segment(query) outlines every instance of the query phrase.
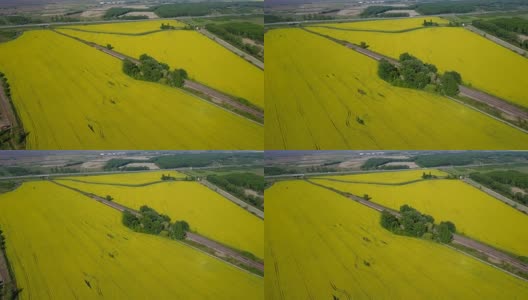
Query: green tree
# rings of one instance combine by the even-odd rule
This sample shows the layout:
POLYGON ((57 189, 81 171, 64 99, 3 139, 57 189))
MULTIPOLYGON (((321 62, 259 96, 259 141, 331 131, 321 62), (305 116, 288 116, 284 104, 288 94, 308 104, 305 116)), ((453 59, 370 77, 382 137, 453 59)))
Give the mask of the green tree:
POLYGON ((190 229, 189 224, 185 221, 177 221, 171 226, 170 231, 170 237, 173 239, 181 240, 185 239, 186 233, 190 229))
POLYGON ((390 83, 392 83, 398 79, 400 75, 398 69, 386 59, 382 59, 379 61, 378 68, 378 74, 380 78, 390 83))
POLYGON ((461 75, 458 73, 454 71, 449 71, 451 72, 446 72, 442 75, 440 80, 441 82, 441 89, 443 93, 449 96, 454 96, 458 94, 459 93, 459 89, 458 85, 462 83, 461 75))
POLYGON ((390 231, 394 232, 400 229, 400 224, 398 218, 390 213, 390 212, 384 210, 381 215, 381 219, 380 222, 381 226, 390 231))

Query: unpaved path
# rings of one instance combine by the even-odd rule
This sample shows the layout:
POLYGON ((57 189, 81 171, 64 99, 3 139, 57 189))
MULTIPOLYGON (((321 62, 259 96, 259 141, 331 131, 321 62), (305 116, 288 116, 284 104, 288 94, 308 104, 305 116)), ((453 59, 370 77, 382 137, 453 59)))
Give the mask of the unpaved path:
MULTIPOLYGON (((528 120, 528 112, 512 104, 505 100, 476 89, 467 87, 463 85, 459 85, 460 95, 464 96, 485 104, 513 117, 528 120)), ((302 26, 302 30, 315 34, 333 41, 367 56, 378 61, 382 59, 385 59, 396 66, 400 66, 399 61, 371 50, 363 48, 357 45, 325 35, 313 31, 302 26)))
POLYGON ((227 42, 210 32, 203 28, 201 28, 197 30, 197 31, 216 42, 234 53, 242 57, 257 67, 262 70, 264 70, 264 63, 256 58, 241 50, 227 42))
MULTIPOLYGON (((514 257, 478 241, 472 239, 458 234, 453 234, 453 243, 459 244, 479 252, 491 258, 511 265, 528 274, 528 264, 525 263, 514 257)), ((336 189, 306 180, 308 182, 315 185, 348 197, 348 198, 380 212, 387 211, 400 218, 400 213, 394 210, 373 202, 372 201, 368 201, 358 196, 349 193, 345 193, 336 189)))
POLYGON ((239 110, 250 114, 257 117, 258 119, 263 120, 264 116, 264 113, 251 107, 245 105, 233 99, 229 96, 207 86, 192 80, 185 79, 184 83, 184 87, 206 95, 210 97, 213 102, 221 105, 226 104, 239 110))
MULTIPOLYGON (((7 264, 7 262, 5 258, 5 252, 3 252, 4 251, 0 249, 0 282, 3 282, 4 288, 5 289, 10 288, 8 289, 16 290, 16 286, 11 286, 14 282, 11 277, 7 264)), ((2 295, 0 292, 0 299, 2 295)))
POLYGON ((9 126, 13 128, 18 126, 18 123, 10 102, 9 99, 6 94, 3 87, 2 81, 0 79, 0 114, 1 112, 0 129, 0 131, 2 126, 9 126))
MULTIPOLYGON (((253 267, 263 272, 264 270, 264 264, 259 262, 254 261, 249 259, 237 252, 215 241, 202 236, 195 233, 187 232, 186 239, 207 247, 208 248, 214 250, 215 254, 221 257, 229 257, 239 262, 244 265, 248 266, 253 267)), ((50 181, 56 184, 65 188, 72 190, 117 210, 121 212, 127 211, 133 214, 138 217, 141 217, 141 213, 135 210, 122 205, 112 201, 109 201, 103 198, 93 194, 85 192, 81 190, 59 183, 55 181, 50 181)))
MULTIPOLYGON (((236 109, 237 110, 251 114, 259 120, 259 124, 263 124, 264 112, 245 105, 234 99, 230 96, 212 88, 201 83, 187 79, 184 82, 184 87, 207 96, 216 104, 221 105, 227 105, 236 109)), ((68 34, 51 29, 53 31, 64 36, 71 38, 90 46, 121 60, 127 59, 138 65, 141 63, 139 60, 116 51, 107 48, 103 46, 68 35, 68 34)))
POLYGON ((526 213, 528 213, 528 207, 524 205, 514 201, 500 194, 473 180, 469 178, 464 178, 463 181, 468 184, 476 188, 481 190, 491 196, 517 209, 526 213))
POLYGON ((264 219, 264 212, 253 206, 241 200, 225 191, 213 184, 204 179, 198 181, 203 185, 216 192, 222 196, 233 202, 238 205, 244 208, 258 217, 262 219, 264 219))

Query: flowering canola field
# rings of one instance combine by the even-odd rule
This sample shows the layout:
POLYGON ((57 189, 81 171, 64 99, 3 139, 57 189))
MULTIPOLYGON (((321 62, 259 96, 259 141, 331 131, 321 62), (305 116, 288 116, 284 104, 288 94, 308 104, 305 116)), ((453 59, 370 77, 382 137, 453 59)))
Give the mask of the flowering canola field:
POLYGON ((377 62, 365 56, 319 36, 297 29, 277 29, 266 32, 266 76, 265 80, 267 109, 266 114, 266 149, 428 149, 519 149, 528 147, 528 135, 449 99, 421 91, 394 87, 379 78, 377 74, 377 62))
POLYGON ((338 28, 365 30, 395 31, 397 31, 423 27, 423 20, 431 21, 430 20, 439 24, 445 24, 450 22, 445 19, 437 17, 426 17, 421 17, 400 19, 396 19, 376 20, 355 22, 339 23, 332 23, 318 24, 314 26, 328 26, 338 28))
POLYGON ((75 25, 60 27, 61 28, 70 28, 83 30, 97 32, 117 33, 132 34, 138 34, 157 30, 161 30, 160 28, 162 23, 177 27, 184 27, 185 24, 176 20, 157 20, 155 21, 127 22, 112 23, 98 24, 75 25))
MULTIPOLYGON (((167 182, 140 187, 131 187, 95 184, 84 183, 65 180, 58 180, 60 183, 101 196, 111 195, 117 203, 137 210, 143 205, 149 206, 161 213, 166 214, 173 220, 186 220, 190 225, 193 231, 235 248, 248 251, 259 257, 264 258, 264 222, 232 202, 197 182, 167 182)), ((116 180, 121 176, 117 175, 116 180)))
POLYGON ((528 71, 528 60, 521 56, 487 39, 460 27, 429 28, 402 33, 357 32, 313 27, 313 30, 342 40, 346 40, 355 43, 366 42, 371 50, 378 52, 391 57, 398 58, 401 53, 407 52, 429 63, 435 64, 441 72, 454 70, 460 73, 464 82, 469 85, 523 106, 528 107, 528 95, 525 88, 528 84, 528 76, 521 76, 528 71))
POLYGON ((409 170, 405 171, 383 172, 377 172, 357 174, 332 176, 321 176, 321 178, 326 178, 335 179, 354 182, 371 182, 394 183, 402 183, 410 181, 422 179, 423 172, 433 175, 441 177, 439 176, 447 176, 447 173, 434 169, 428 170, 409 170))
MULTIPOLYGON (((428 180, 414 183, 395 186, 385 185, 348 183, 323 180, 314 180, 318 183, 357 195, 367 194, 372 197, 371 201, 396 210, 402 205, 407 204, 425 213, 433 216, 438 224, 441 221, 451 221, 455 223, 458 232, 501 249, 523 256, 528 256, 528 236, 525 230, 528 226, 528 216, 481 191, 459 180, 428 180)), ((383 177, 372 179, 376 182, 383 182, 383 177)))
POLYGON ((379 226, 379 213, 328 190, 301 181, 276 183, 266 191, 266 266, 265 287, 266 299, 430 299, 434 298, 449 299, 520 299, 528 297, 528 282, 502 272, 475 259, 433 242, 395 235, 379 226))
POLYGON ((176 171, 166 170, 159 170, 161 171, 145 172, 140 172, 117 174, 102 175, 80 176, 76 176, 66 177, 63 179, 71 179, 78 180, 86 182, 101 183, 114 184, 129 184, 133 185, 144 184, 159 181, 161 180, 162 175, 168 175, 172 177, 179 178, 184 178, 187 176, 184 174, 176 171))
POLYGON ((23 290, 19 295, 20 299, 225 299, 263 299, 264 295, 262 279, 178 242, 155 236, 133 232, 121 224, 121 213, 75 192, 48 182, 26 182, 16 190, 0 196, 0 224, 6 236, 7 254, 14 271, 18 287, 23 290))
POLYGON ((248 120, 217 107, 180 90, 158 84, 134 80, 123 73, 121 61, 74 40, 49 31, 27 31, 16 40, 0 45, 0 68, 10 81, 14 104, 29 135, 27 139, 28 149, 228 149, 263 149, 263 127, 248 120))
POLYGON ((264 107, 264 72, 212 40, 195 31, 181 30, 160 32, 138 36, 90 33, 65 29, 61 29, 60 31, 73 36, 102 45, 112 44, 114 50, 136 58, 145 53, 162 62, 169 64, 171 68, 184 68, 188 73, 190 78, 231 95, 244 98, 260 107, 264 107))

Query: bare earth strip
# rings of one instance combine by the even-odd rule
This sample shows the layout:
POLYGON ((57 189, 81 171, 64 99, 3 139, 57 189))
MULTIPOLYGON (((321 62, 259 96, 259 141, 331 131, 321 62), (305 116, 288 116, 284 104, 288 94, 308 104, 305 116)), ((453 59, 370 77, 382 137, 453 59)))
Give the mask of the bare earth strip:
POLYGON ((488 188, 483 185, 476 182, 468 178, 464 178, 463 181, 468 184, 478 189, 479 189, 493 197, 517 209, 526 213, 528 213, 528 207, 512 200, 488 188))
POLYGON ((211 183, 206 180, 200 180, 201 184, 218 193, 229 200, 242 207, 254 214, 258 217, 262 219, 264 219, 264 212, 252 206, 232 195, 223 190, 215 185, 211 183))
POLYGON ((12 108, 9 100, 5 92, 3 87, 0 83, 0 111, 2 118, 0 122, 0 127, 2 126, 9 125, 13 128, 18 126, 18 123, 12 108), (6 120, 9 124, 3 124, 6 120))
POLYGON ((237 48, 225 41, 216 36, 210 32, 202 28, 197 31, 199 32, 223 46, 229 50, 240 56, 244 58, 257 67, 263 70, 264 70, 264 63, 261 61, 248 54, 237 48))
MULTIPOLYGON (((262 111, 253 108, 242 104, 242 103, 223 93, 198 82, 186 79, 184 83, 184 87, 205 95, 211 98, 212 102, 218 105, 227 105, 240 111, 248 113, 254 116, 263 122, 264 114, 262 111)), ((140 64, 139 60, 116 51, 112 50, 100 45, 87 41, 81 39, 52 29, 54 32, 70 38, 72 38, 87 45, 91 46, 105 53, 121 60, 128 59, 136 64, 140 64)), ((239 115, 238 113, 228 110, 239 115)), ((242 117, 246 118, 245 116, 241 115, 242 117)), ((253 121, 255 120, 247 119, 249 120, 253 121)), ((260 124, 262 122, 256 122, 260 124)))
MULTIPOLYGON (((10 288, 8 289, 16 290, 16 286, 11 286, 13 282, 11 277, 9 271, 5 257, 5 253, 0 248, 0 284, 3 280, 3 284, 5 288, 10 288)), ((2 297, 2 293, 0 293, 0 298, 2 297)))
MULTIPOLYGON (((518 259, 485 244, 467 237, 457 234, 453 234, 453 242, 475 250, 489 257, 509 264, 528 274, 528 264, 524 263, 518 259)), ((356 195, 346 193, 346 197, 380 212, 387 211, 400 218, 400 213, 379 204, 368 201, 356 195)), ((341 191, 307 180, 306 181, 315 185, 332 191, 344 195, 341 191)))
MULTIPOLYGON (((461 85, 459 85, 460 95, 465 96, 499 110, 511 116, 525 120, 528 120, 528 112, 521 109, 505 100, 478 90, 461 85)), ((318 35, 338 43, 378 61, 384 59, 390 62, 394 65, 399 66, 399 61, 368 49, 363 48, 358 45, 337 39, 315 32, 303 27, 305 31, 318 35)))
MULTIPOLYGON (((243 256, 237 252, 217 242, 197 234, 189 232, 187 232, 186 239, 195 242, 213 250, 214 250, 216 254, 222 257, 226 256, 236 260, 241 263, 248 266, 252 267, 264 272, 264 264, 262 263, 251 260, 243 256)), ((75 188, 70 187, 55 181, 50 181, 56 184, 65 188, 72 190, 117 210, 121 212, 127 211, 138 217, 142 215, 137 211, 127 207, 119 204, 115 202, 109 201, 103 198, 93 194, 85 192, 75 188)))

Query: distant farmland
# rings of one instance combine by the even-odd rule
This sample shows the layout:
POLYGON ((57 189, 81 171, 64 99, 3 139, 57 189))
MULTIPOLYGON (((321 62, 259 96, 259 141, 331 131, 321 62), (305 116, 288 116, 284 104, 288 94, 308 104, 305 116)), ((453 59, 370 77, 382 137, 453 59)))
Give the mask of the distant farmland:
POLYGON ((267 66, 265 83, 266 91, 266 149, 466 149, 522 149, 528 147, 528 137, 525 133, 444 97, 424 91, 395 87, 380 79, 377 74, 377 62, 372 59, 327 39, 299 29, 274 29, 266 33, 266 56, 267 66))
POLYGON ((266 270, 265 285, 266 299, 404 299, 408 298, 485 299, 511 299, 528 297, 528 283, 435 242, 395 235, 381 227, 379 223, 380 213, 338 194, 302 181, 287 181, 274 184, 266 193, 267 212, 266 231, 266 270))
POLYGON ((26 32, 15 40, 0 45, 0 68, 10 81, 13 101, 28 135, 26 145, 30 149, 263 149, 263 127, 242 117, 211 104, 182 90, 160 84, 135 80, 123 73, 120 60, 77 41, 50 31, 37 30, 26 32))

